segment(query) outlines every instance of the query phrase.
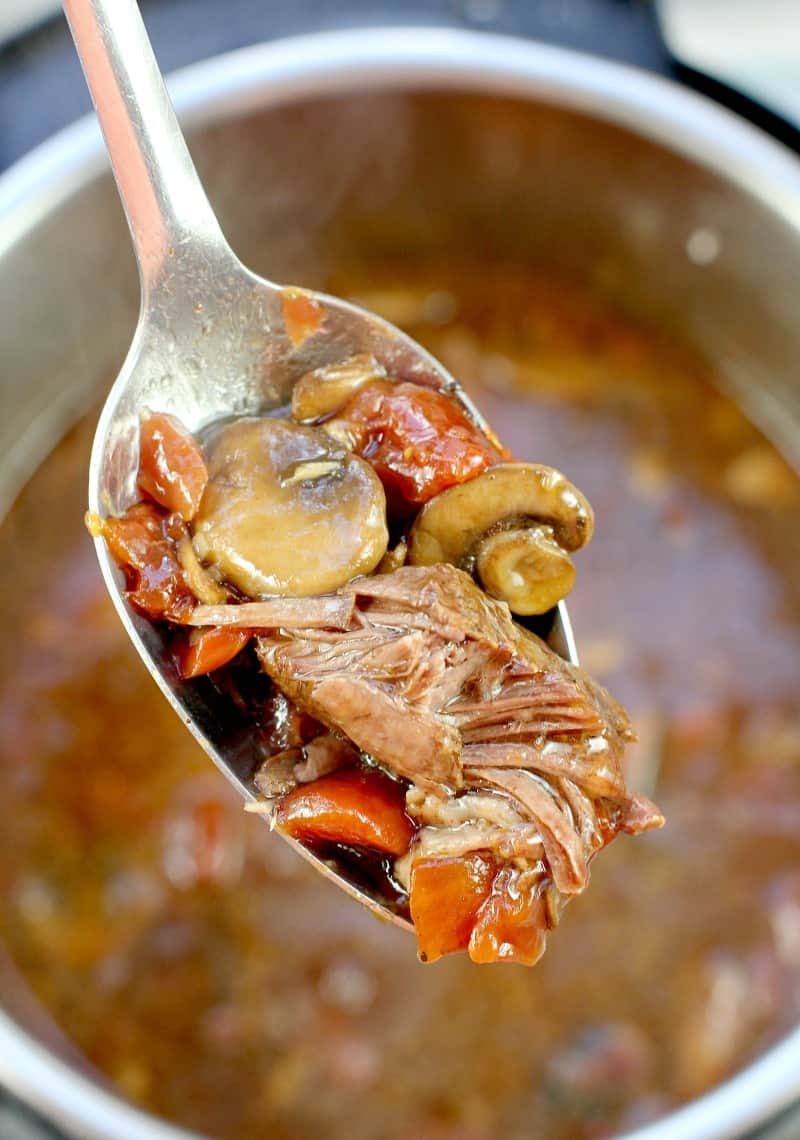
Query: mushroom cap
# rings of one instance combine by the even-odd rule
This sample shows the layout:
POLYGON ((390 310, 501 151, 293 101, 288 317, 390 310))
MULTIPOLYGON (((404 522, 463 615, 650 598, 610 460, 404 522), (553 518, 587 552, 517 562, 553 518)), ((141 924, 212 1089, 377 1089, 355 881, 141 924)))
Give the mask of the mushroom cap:
POLYGON ((552 528, 544 526, 532 526, 522 529, 501 530, 488 535, 478 543, 476 555, 477 576, 487 593, 506 602, 514 613, 528 615, 545 613, 569 593, 575 581, 575 568, 570 555, 554 540, 552 528))
POLYGON ((310 595, 332 591, 358 575, 371 573, 389 546, 383 486, 368 463, 346 451, 323 432, 281 418, 242 418, 223 427, 214 437, 208 449, 209 480, 193 525, 193 542, 202 562, 216 567, 220 576, 251 597, 270 595, 310 595))
POLYGON ((594 518, 591 506, 578 489, 558 471, 548 466, 530 463, 508 463, 493 466, 471 480, 446 489, 428 502, 418 515, 409 534, 409 563, 420 565, 448 562, 469 570, 474 569, 478 542, 493 531, 543 524, 552 528, 554 539, 564 551, 575 551, 588 542, 593 532, 594 518))
POLYGON ((379 379, 386 379, 386 370, 370 353, 361 353, 349 357, 337 363, 326 365, 305 374, 295 383, 292 394, 292 415, 295 420, 302 422, 318 421, 335 413, 344 405, 361 386, 379 379))

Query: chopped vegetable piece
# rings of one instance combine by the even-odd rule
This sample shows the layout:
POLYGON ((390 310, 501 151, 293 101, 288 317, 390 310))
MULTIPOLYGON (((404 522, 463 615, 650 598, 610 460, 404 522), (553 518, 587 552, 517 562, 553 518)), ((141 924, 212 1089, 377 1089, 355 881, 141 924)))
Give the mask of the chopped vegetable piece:
POLYGON ((318 301, 308 292, 302 289, 289 287, 281 290, 281 308, 287 334, 294 348, 300 347, 307 338, 319 329, 324 319, 324 310, 318 301))
POLYGON ((486 855, 476 853, 464 856, 440 859, 424 858, 414 862, 411 873, 410 908, 417 936, 419 957, 423 962, 432 962, 444 955, 467 949, 480 906, 488 899, 496 869, 494 860, 486 855))
POLYGON ((311 783, 297 788, 280 801, 276 815, 277 824, 283 831, 296 838, 307 841, 328 841, 347 845, 368 847, 397 856, 406 853, 414 832, 414 825, 405 811, 405 788, 378 771, 350 768, 334 772, 311 783))
POLYGON ((245 629, 217 627, 192 630, 188 638, 181 643, 177 656, 178 669, 184 679, 194 678, 208 673, 220 668, 228 663, 243 649, 250 639, 251 632, 245 629))
MULTIPOLYGON (((188 535, 178 543, 177 552, 178 560, 185 573, 188 584, 199 601, 205 605, 218 606, 228 604, 230 593, 206 568, 201 565, 191 540, 188 535)), ((218 624, 210 622, 208 624, 218 624)))
POLYGON ((113 558, 126 574, 126 595, 133 606, 149 617, 184 624, 195 608, 196 600, 178 560, 177 545, 186 534, 185 524, 177 514, 165 512, 155 504, 141 503, 131 507, 120 519, 87 514, 87 526, 94 537, 104 537, 113 558))
POLYGON ((370 353, 360 353, 334 364, 327 364, 304 375, 295 384, 292 393, 292 417, 300 423, 321 420, 337 412, 354 394, 359 388, 378 379, 386 379, 386 370, 370 353))
POLYGON ((167 510, 176 512, 186 521, 190 521, 197 512, 208 478, 208 474, 203 454, 197 441, 174 417, 164 414, 155 414, 143 419, 140 429, 140 454, 138 480, 139 488, 167 510))
POLYGON ((544 952, 548 925, 546 900, 543 894, 537 894, 532 885, 525 886, 518 871, 514 867, 506 866, 497 873, 489 896, 480 908, 469 940, 468 951, 473 962, 480 964, 502 961, 534 965, 544 952))
POLYGON ((453 399, 443 393, 408 382, 375 381, 360 388, 340 412, 323 426, 370 462, 384 484, 390 503, 407 507, 423 504, 447 487, 467 481, 508 456, 493 445, 453 399))

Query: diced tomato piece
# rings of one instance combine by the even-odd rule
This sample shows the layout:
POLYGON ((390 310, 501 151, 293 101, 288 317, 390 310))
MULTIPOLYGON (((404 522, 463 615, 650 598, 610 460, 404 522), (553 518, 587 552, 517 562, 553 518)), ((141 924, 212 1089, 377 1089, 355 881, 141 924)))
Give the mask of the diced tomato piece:
POLYGON ((319 778, 312 783, 298 787, 283 797, 279 804, 276 816, 278 826, 289 835, 304 841, 325 841, 374 849, 397 856, 406 852, 414 833, 414 825, 405 811, 405 790, 401 785, 378 771, 348 767, 319 778))
POLYGON ((245 647, 252 635, 250 630, 213 627, 202 629, 194 629, 179 645, 176 656, 179 672, 184 679, 194 678, 216 670, 227 664, 245 647))
POLYGON ((186 521, 192 520, 197 511, 209 476, 201 448, 193 436, 174 417, 163 414, 154 414, 143 420, 140 429, 140 455, 138 481, 140 489, 167 510, 176 512, 186 521))
POLYGON ((361 387, 342 410, 328 422, 349 441, 353 450, 371 463, 384 484, 390 502, 407 508, 421 505, 449 486, 467 481, 508 456, 495 447, 448 395, 413 383, 378 380, 361 387))
POLYGON ((417 935, 419 956, 422 961, 432 962, 444 955, 466 949, 479 909, 488 897, 496 870, 496 863, 488 854, 475 853, 464 856, 440 859, 426 858, 417 860, 412 867, 410 893, 410 909, 417 935))
POLYGON ((130 508, 122 517, 99 519, 92 515, 90 530, 104 538, 112 556, 125 573, 127 597, 136 608, 151 618, 171 620, 180 623, 186 621, 197 602, 187 583, 177 555, 177 544, 187 533, 185 525, 179 515, 166 513, 154 504, 140 503, 130 508))
POLYGON ((535 964, 544 952, 548 925, 546 899, 531 887, 520 889, 518 885, 519 871, 506 866, 496 876, 489 896, 479 910, 469 941, 468 949, 471 961, 480 964, 502 961, 531 965, 535 964))

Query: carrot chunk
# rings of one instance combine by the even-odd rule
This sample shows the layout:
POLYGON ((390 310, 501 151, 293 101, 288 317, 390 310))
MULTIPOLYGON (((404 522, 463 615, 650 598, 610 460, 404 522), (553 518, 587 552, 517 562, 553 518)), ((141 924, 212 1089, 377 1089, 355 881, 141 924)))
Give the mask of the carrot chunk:
POLYGON ((464 411, 446 394, 409 382, 395 383, 379 380, 362 386, 342 410, 328 422, 336 435, 347 439, 352 449, 370 462, 382 481, 390 500, 406 508, 421 505, 446 488, 472 478, 505 457, 469 419, 464 411))
POLYGON ((307 785, 299 786, 281 799, 276 815, 277 825, 292 837, 307 841, 326 841, 374 849, 397 856, 406 852, 414 832, 414 825, 405 811, 405 792, 404 787, 378 771, 347 768, 322 777, 307 785))
POLYGON ((211 627, 202 629, 195 629, 180 644, 176 655, 179 672, 183 679, 189 679, 209 673, 229 663, 244 647, 253 635, 249 630, 220 627, 211 627))
POLYGON ((488 897, 480 908, 467 946, 472 961, 479 964, 503 961, 531 965, 535 964, 544 952, 548 926, 546 901, 542 895, 536 895, 531 887, 521 889, 518 884, 518 870, 507 866, 497 874, 488 897))
POLYGON ((492 857, 476 853, 465 856, 440 859, 426 858, 415 861, 411 874, 410 909, 418 940, 418 953, 421 961, 432 962, 444 955, 467 949, 478 911, 489 895, 496 867, 492 857))
POLYGON ((143 420, 140 429, 140 455, 138 479, 139 488, 166 509, 177 513, 186 521, 191 520, 197 512, 208 478, 208 474, 203 454, 197 441, 174 417, 163 414, 154 414, 143 420))

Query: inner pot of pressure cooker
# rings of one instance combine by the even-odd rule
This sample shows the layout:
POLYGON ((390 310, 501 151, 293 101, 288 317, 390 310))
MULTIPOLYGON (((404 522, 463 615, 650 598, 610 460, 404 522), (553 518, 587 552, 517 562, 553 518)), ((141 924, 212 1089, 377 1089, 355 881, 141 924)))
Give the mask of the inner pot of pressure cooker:
POLYGON ((615 845, 593 871, 592 890, 566 914, 539 966, 477 968, 462 956, 422 967, 407 933, 380 924, 324 881, 243 808, 158 693, 110 606, 83 523, 89 448, 99 405, 120 366, 136 320, 137 290, 132 250, 110 176, 99 177, 65 200, 3 256, 3 492, 8 499, 30 475, 2 527, 0 678, 0 911, 0 997, 15 1017, 61 1056, 159 1117, 222 1140, 325 1138, 329 1140, 590 1140, 656 1120, 741 1070, 795 1026, 800 1005, 800 734, 797 715, 800 650, 800 484, 788 461, 800 438, 796 381, 800 328, 791 305, 800 277, 800 236, 776 207, 640 131, 547 100, 472 92, 465 90, 390 90, 298 98, 193 130, 189 142, 231 245, 258 273, 352 298, 409 331, 461 381, 514 456, 564 468, 594 503, 598 533, 581 558, 570 608, 583 664, 627 704, 638 732, 627 778, 664 808, 664 831, 615 845))

